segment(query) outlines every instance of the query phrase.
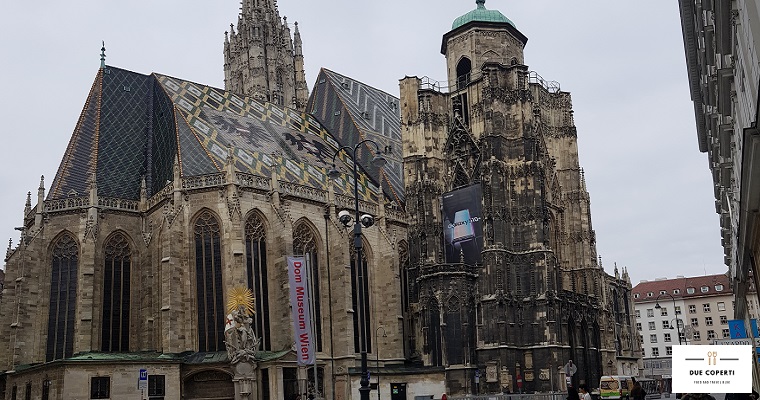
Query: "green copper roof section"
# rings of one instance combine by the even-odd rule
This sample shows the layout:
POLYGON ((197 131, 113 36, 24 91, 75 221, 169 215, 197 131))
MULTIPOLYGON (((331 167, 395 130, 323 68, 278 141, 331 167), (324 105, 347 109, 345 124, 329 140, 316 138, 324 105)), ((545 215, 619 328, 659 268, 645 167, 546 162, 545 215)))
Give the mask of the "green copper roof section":
POLYGON ((515 27, 514 23, 497 10, 489 10, 485 8, 485 0, 476 0, 477 8, 455 19, 452 24, 452 31, 472 21, 484 22, 507 23, 515 27))

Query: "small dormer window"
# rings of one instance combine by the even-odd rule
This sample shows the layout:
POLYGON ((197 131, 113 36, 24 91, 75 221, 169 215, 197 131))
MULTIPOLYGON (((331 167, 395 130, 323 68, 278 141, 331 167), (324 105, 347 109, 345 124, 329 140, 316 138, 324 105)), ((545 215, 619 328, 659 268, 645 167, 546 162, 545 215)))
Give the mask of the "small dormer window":
POLYGON ((719 284, 715 286, 715 290, 718 291, 723 291, 724 287, 722 284, 719 284))
POLYGON ((634 295, 634 299, 638 299, 639 297, 639 293, 635 293, 634 295))
POLYGON ((707 286, 702 286, 701 288, 701 292, 703 293, 707 293, 709 291, 709 287, 707 286))
POLYGON ((690 287, 688 288, 687 289, 687 294, 694 294, 695 292, 695 288, 691 287, 690 287))
POLYGON ((647 297, 651 297, 653 296, 653 292, 648 292, 647 295, 647 297))
POLYGON ((678 289, 674 289, 673 292, 673 294, 680 294, 680 290, 678 289))
POLYGON ((662 290, 658 293, 661 295, 664 295, 668 293, 664 290, 662 290))

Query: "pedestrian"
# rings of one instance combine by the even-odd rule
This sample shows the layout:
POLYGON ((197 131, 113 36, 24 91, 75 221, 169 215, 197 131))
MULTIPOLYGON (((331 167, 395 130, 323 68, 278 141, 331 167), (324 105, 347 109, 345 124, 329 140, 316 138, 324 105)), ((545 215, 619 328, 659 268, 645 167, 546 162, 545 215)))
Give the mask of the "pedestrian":
MULTIPOLYGON (((581 396, 581 400, 592 400, 590 393, 588 391, 588 387, 585 383, 581 383, 578 387, 581 396)), ((713 399, 711 400, 716 400, 714 399, 713 399)))
POLYGON ((639 381, 636 381, 634 377, 633 381, 634 381, 633 387, 630 394, 633 399, 634 400, 645 400, 646 392, 642 387, 639 381))
POLYGON ((681 400, 716 400, 714 397, 709 394, 703 393, 686 393, 681 396, 681 400))
POLYGON ((571 386, 569 386, 568 389, 568 393, 567 400, 581 400, 578 392, 576 388, 571 386))

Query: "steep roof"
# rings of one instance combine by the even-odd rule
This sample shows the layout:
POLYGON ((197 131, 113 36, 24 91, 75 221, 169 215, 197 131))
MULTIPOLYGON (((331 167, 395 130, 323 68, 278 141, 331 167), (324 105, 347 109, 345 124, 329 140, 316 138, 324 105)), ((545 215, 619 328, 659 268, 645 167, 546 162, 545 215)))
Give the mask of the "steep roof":
MULTIPOLYGON (((691 277, 680 277, 673 279, 666 279, 650 281, 643 281, 636 285, 632 290, 635 303, 648 302, 654 302, 663 291, 677 299, 686 299, 694 297, 699 297, 723 295, 730 295, 732 292, 728 277, 724 274, 719 274, 715 275, 711 275, 691 277), (693 293, 688 293, 690 288, 694 288, 693 293), (722 290, 718 291, 715 286, 720 287, 722 286, 722 290), (703 293, 702 289, 703 287, 707 288, 703 293)), ((670 296, 664 295, 661 299, 667 298, 671 302, 670 296)))
POLYGON ((353 147, 357 143, 366 139, 376 141, 388 163, 380 170, 371 164, 375 148, 367 143, 359 155, 360 164, 376 182, 380 182, 384 192, 399 205, 404 204, 404 194, 400 115, 399 99, 385 92, 330 70, 322 68, 307 105, 307 110, 324 126, 329 130, 342 145, 353 147))
MULTIPOLYGON (((183 178, 222 172, 229 156, 236 171, 267 177, 276 173, 280 180, 326 190, 328 182, 327 171, 332 163, 332 156, 340 146, 330 133, 313 117, 295 110, 261 102, 216 88, 160 74, 145 75, 113 67, 107 66, 99 70, 48 195, 48 200, 85 195, 90 189, 94 176, 99 196, 139 200, 142 177, 146 182, 149 196, 161 190, 174 177, 173 168, 176 159, 183 178)), ((378 186, 363 174, 359 178, 359 196, 362 200, 377 201, 378 186)), ((352 178, 345 175, 335 180, 334 191, 339 194, 351 194, 353 190, 352 178)), ((351 161, 342 153, 343 170, 351 170, 351 161)))

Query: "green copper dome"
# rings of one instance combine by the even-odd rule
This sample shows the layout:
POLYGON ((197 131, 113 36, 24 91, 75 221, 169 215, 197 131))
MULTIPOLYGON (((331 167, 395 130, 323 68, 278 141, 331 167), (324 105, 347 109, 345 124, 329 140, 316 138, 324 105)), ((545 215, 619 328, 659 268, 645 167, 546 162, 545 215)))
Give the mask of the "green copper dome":
POLYGON ((452 31, 472 21, 485 22, 507 23, 515 27, 514 23, 497 10, 489 10, 485 8, 485 0, 476 0, 477 8, 455 19, 452 24, 452 31))

